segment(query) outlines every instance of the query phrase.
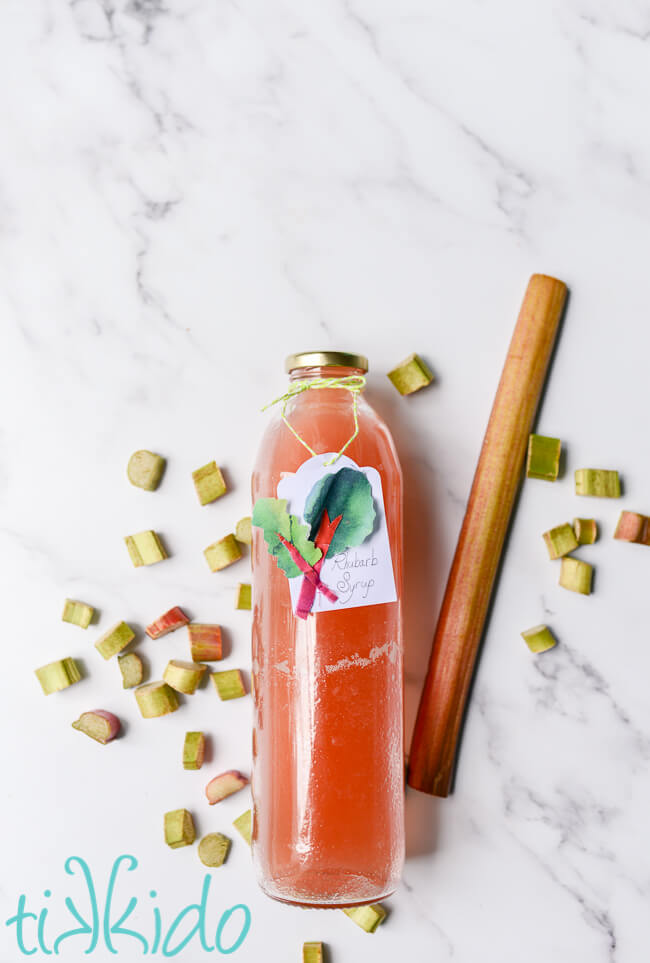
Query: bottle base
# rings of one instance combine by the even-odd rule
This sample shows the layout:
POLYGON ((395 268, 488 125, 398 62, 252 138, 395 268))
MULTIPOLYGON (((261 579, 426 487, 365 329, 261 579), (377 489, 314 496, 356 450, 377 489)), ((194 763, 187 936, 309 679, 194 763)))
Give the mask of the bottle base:
POLYGON ((322 871, 303 872, 277 878, 260 880, 259 884, 263 892, 272 899, 287 904, 303 907, 329 909, 339 909, 372 904, 387 898, 395 892, 396 884, 378 887, 377 882, 361 875, 338 871, 322 871))

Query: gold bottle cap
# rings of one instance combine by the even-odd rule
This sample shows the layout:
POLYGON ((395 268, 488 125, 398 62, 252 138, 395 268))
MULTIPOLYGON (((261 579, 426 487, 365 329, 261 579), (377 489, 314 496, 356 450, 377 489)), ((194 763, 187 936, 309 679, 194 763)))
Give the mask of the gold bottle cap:
POLYGON ((332 350, 302 352, 290 355, 285 362, 285 369, 288 373, 297 369, 311 367, 349 367, 362 370, 364 372, 368 372, 368 359, 362 355, 332 350))

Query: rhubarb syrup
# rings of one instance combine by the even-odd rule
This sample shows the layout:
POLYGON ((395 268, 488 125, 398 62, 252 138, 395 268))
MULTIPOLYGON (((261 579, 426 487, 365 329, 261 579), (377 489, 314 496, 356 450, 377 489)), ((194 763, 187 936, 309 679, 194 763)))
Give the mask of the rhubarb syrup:
MULTIPOLYGON (((268 528, 253 527, 253 615, 252 648, 254 711, 252 853, 259 883, 268 896, 290 903, 327 907, 372 903, 395 891, 404 859, 404 788, 402 642, 402 474, 390 432, 362 396, 340 386, 305 390, 288 401, 285 414, 298 439, 277 413, 263 436, 252 480, 253 506, 279 505, 302 523, 312 510, 312 542, 321 546, 321 563, 308 562, 266 522, 268 528), (301 566, 298 578, 286 553, 284 565, 295 574, 290 579, 268 547, 267 536, 279 554, 278 540, 301 566), (328 556, 327 528, 339 531, 336 555, 328 556), (353 433, 355 403, 359 432, 341 456, 330 464, 353 433), (343 470, 335 491, 328 476, 343 470), (306 601, 311 610, 300 617, 295 613, 306 601)), ((321 351, 289 358, 290 382, 364 375, 367 365, 362 357, 321 351)))

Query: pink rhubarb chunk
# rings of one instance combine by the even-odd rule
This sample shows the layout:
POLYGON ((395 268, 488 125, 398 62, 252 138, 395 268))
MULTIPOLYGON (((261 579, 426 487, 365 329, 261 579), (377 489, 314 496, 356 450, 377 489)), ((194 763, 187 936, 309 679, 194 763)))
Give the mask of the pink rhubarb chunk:
POLYGON ((229 770, 213 778, 206 786, 205 792, 210 805, 214 804, 245 787, 249 781, 247 777, 237 770, 229 770))
POLYGON ((646 545, 650 545, 650 517, 631 511, 623 511, 620 516, 614 534, 615 539, 646 545))
POLYGON ((221 630, 218 624, 189 623, 188 628, 192 661, 200 663, 221 660, 223 652, 221 630))
POLYGON ((76 722, 72 723, 73 728, 78 729, 103 745, 113 740, 120 733, 121 725, 119 718, 109 711, 101 709, 97 709, 88 712, 84 712, 76 722))
POLYGON ((189 623, 189 619, 180 607, 178 606, 172 608, 146 627, 145 631, 150 638, 157 639, 189 623))

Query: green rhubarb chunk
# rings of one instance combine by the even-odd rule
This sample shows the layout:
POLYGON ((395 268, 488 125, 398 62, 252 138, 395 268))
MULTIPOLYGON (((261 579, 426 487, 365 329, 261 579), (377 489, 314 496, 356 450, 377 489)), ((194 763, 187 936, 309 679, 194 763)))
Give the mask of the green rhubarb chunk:
POLYGON ((119 655, 117 661, 122 677, 124 689, 132 688, 141 684, 143 680, 144 672, 144 668, 142 660, 136 653, 128 653, 123 655, 119 655))
POLYGON ((233 821, 232 825, 235 827, 242 837, 249 845, 251 844, 252 830, 252 810, 248 809, 233 821))
POLYGON ((196 690, 207 667, 203 665, 180 660, 170 660, 167 665, 164 671, 163 676, 164 681, 174 689, 185 694, 193 694, 196 690))
POLYGON ((368 933, 373 933, 386 917, 386 910, 379 904, 372 904, 374 905, 353 907, 343 909, 344 913, 360 927, 368 933))
POLYGON ((201 839, 198 848, 198 854, 201 861, 205 866, 213 868, 221 866, 225 862, 230 848, 231 842, 229 838, 221 833, 215 832, 208 834, 201 839))
POLYGON ((34 670, 44 692, 47 695, 64 689, 79 681, 83 677, 74 658, 68 657, 51 663, 34 670))
POLYGON ((169 847, 174 849, 190 845, 195 841, 196 834, 192 816, 190 812, 185 809, 178 809, 180 810, 171 811, 164 814, 164 829, 165 841, 169 847))
POLYGON ((591 469, 577 469, 575 473, 575 495, 615 498, 620 497, 621 493, 619 474, 617 470, 591 469))
POLYGON ((110 629, 95 643, 95 647, 106 661, 125 648, 135 637, 135 633, 127 623, 123 621, 118 623, 110 629))
POLYGON ((571 557, 562 558, 559 583, 563 587, 567 589, 578 593, 587 595, 591 594, 591 590, 593 567, 589 564, 581 560, 571 557))
POLYGON ((323 963, 323 942, 305 942, 303 945, 303 963, 323 963))
POLYGON ((598 528, 596 520, 592 519, 578 518, 573 518, 573 529, 579 545, 595 543, 598 537, 598 528))
POLYGON ((543 537, 551 560, 560 558, 566 555, 578 547, 578 542, 573 527, 567 522, 544 533, 543 537))
POLYGON ((434 376, 429 367, 418 354, 413 353, 387 374, 389 379, 401 395, 409 395, 427 386, 434 380, 434 376))
POLYGON ((241 549, 238 542, 233 534, 228 534, 223 538, 207 547, 204 551, 205 557, 212 572, 218 571, 234 563, 242 557, 241 549))
POLYGON ((221 470, 214 461, 194 471, 192 475, 194 483, 199 499, 201 505, 205 505, 216 500, 226 493, 227 489, 221 470))
POLYGON ((85 629, 90 625, 94 612, 94 608, 88 604, 70 599, 66 599, 64 603, 64 608, 62 616, 63 621, 73 624, 85 629))
POLYGON ((163 681, 157 681, 140 686, 135 691, 135 695, 141 714, 143 718, 154 718, 163 716, 176 711, 179 707, 178 697, 175 690, 163 681))
POLYGON ((250 583, 239 583, 237 592, 236 603, 236 609, 245 610, 251 610, 252 606, 252 588, 250 583))
POLYGON ((239 669, 228 670, 212 673, 212 680, 219 695, 220 699, 224 701, 244 696, 246 692, 242 674, 239 669))
POLYGON ((558 643, 549 628, 545 625, 539 625, 520 633, 522 637, 532 652, 539 653, 546 651, 554 647, 558 643))
POLYGON ((526 471, 527 477, 555 482, 558 476, 562 443, 560 439, 535 434, 531 434, 529 438, 526 471))
POLYGON ((251 516, 245 516, 236 523, 235 530, 235 538, 241 543, 251 545, 252 541, 252 520, 251 516))
POLYGON ((131 455, 127 468, 127 474, 129 481, 135 486, 151 492, 158 488, 165 466, 165 460, 162 456, 147 450, 138 450, 131 455))
POLYGON ((623 511, 620 516, 614 534, 614 539, 645 545, 650 545, 650 517, 639 513, 628 511, 623 511))
POLYGON ((101 744, 106 744, 111 741, 119 734, 121 726, 119 718, 112 713, 105 710, 93 710, 95 711, 84 712, 76 721, 72 723, 72 727, 82 732, 101 744))
POLYGON ((199 770, 202 766, 204 761, 206 742, 204 733, 199 731, 190 731, 185 734, 183 750, 183 768, 186 770, 199 770))
POLYGON ((155 531, 147 530, 124 538, 129 554, 133 563, 134 567, 138 567, 155 564, 167 558, 167 554, 162 544, 158 535, 155 531))

